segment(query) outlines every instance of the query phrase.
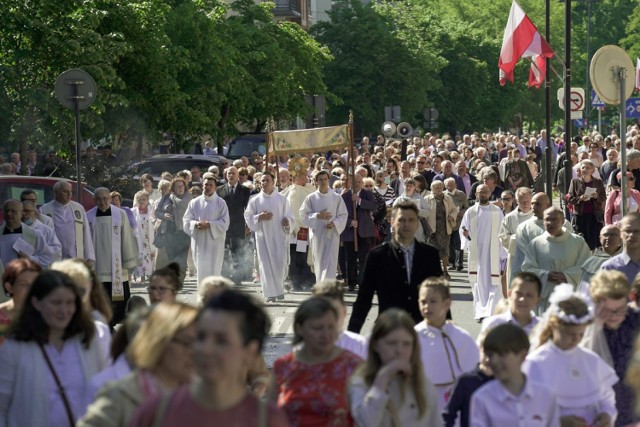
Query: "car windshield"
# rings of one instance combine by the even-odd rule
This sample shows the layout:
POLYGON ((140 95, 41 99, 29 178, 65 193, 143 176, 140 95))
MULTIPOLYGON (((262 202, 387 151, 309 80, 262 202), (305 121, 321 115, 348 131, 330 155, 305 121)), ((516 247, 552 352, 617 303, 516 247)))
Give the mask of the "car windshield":
POLYGON ((266 154, 266 145, 264 141, 252 140, 248 140, 236 139, 229 148, 228 156, 240 157, 245 156, 249 157, 256 150, 261 156, 266 154))

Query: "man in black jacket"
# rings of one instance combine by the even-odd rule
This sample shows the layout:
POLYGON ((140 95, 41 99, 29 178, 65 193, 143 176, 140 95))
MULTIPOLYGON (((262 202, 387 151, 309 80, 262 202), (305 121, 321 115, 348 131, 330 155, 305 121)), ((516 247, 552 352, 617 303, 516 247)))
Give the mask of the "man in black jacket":
POLYGON ((433 247, 415 240, 414 236, 419 226, 418 208, 412 202, 401 202, 392 209, 392 223, 394 232, 393 239, 371 250, 366 260, 363 279, 356 299, 347 330, 354 332, 359 332, 371 307, 374 293, 378 294, 379 313, 393 307, 403 309, 409 313, 416 323, 423 320, 419 309, 418 298, 418 292, 421 282, 429 277, 442 275, 442 271, 438 251, 433 247))
POLYGON ((239 183, 239 173, 237 167, 231 166, 225 170, 225 175, 227 180, 226 184, 218 187, 217 194, 226 202, 229 214, 230 224, 226 234, 225 249, 225 259, 222 270, 222 275, 230 278, 237 284, 243 281, 251 280, 251 267, 253 264, 253 258, 251 249, 248 243, 244 213, 250 197, 250 189, 244 186, 239 183))

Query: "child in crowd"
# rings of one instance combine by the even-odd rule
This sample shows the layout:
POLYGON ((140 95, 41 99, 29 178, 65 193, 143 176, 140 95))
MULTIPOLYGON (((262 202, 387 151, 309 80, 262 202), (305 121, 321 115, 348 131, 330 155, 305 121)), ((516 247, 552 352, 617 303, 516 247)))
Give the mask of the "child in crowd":
POLYGON ((556 398, 551 390, 544 385, 536 382, 524 375, 521 368, 529 349, 529 340, 524 330, 516 325, 509 323, 497 326, 488 333, 483 344, 484 359, 494 374, 495 380, 489 382, 478 389, 471 398, 471 412, 470 423, 471 427, 508 426, 530 426, 537 425, 551 427, 560 427, 560 412, 556 398))
POLYGON ((495 315, 484 319, 482 326, 481 331, 487 330, 500 324, 507 323, 512 323, 523 328, 529 337, 534 327, 539 323, 539 319, 532 310, 540 303, 540 298, 542 286, 540 280, 535 274, 528 272, 521 272, 516 275, 512 281, 508 297, 508 309, 504 313, 495 315))
POLYGON ((313 295, 323 297, 329 300, 338 312, 338 329, 339 333, 336 345, 341 348, 350 351, 365 360, 367 359, 368 346, 367 339, 361 335, 344 329, 344 322, 346 317, 347 311, 346 305, 344 301, 344 281, 328 279, 317 283, 313 287, 312 291, 313 295))
POLYGON ((436 386, 439 396, 438 408, 441 412, 449 398, 456 379, 462 374, 475 368, 479 362, 479 350, 470 334, 446 319, 447 314, 452 304, 448 282, 440 278, 428 278, 421 285, 419 292, 419 308, 425 320, 414 327, 420 339, 421 354, 426 377, 436 386))
POLYGON ((371 336, 367 357, 352 376, 348 384, 351 412, 357 426, 366 427, 438 427, 443 425, 437 403, 438 396, 435 387, 424 377, 417 335, 414 329, 414 322, 408 314, 402 310, 392 308, 382 313, 376 321, 371 336))
POLYGON ((487 363, 483 350, 483 343, 486 336, 490 329, 486 329, 478 335, 478 340, 480 351, 480 362, 474 370, 462 374, 457 380, 453 387, 451 396, 442 414, 443 419, 446 427, 452 427, 456 426, 463 427, 469 427, 470 423, 470 405, 472 395, 482 386, 493 379, 493 374, 487 363))
POLYGON ((572 285, 562 284, 556 286, 549 300, 550 305, 534 334, 534 342, 539 342, 539 347, 528 356, 523 369, 528 378, 546 385, 556 393, 559 405, 562 425, 586 425, 594 427, 606 427, 614 425, 617 414, 613 385, 618 382, 618 377, 613 369, 602 360, 596 353, 579 346, 589 324, 593 321, 595 314, 594 306, 587 296, 574 291, 572 285))

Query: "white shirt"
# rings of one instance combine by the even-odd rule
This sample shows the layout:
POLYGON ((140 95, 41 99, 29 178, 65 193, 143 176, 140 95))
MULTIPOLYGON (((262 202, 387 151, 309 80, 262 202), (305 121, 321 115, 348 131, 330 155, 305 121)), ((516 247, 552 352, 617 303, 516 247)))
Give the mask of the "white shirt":
POLYGON ((349 331, 344 331, 340 334, 336 343, 337 346, 343 349, 350 351, 365 360, 367 359, 368 355, 368 342, 367 338, 359 334, 349 331))
POLYGON ((470 427, 485 427, 494 426, 505 427, 509 426, 528 427, 546 426, 553 427, 560 427, 560 413, 556 398, 552 391, 543 385, 526 379, 524 388, 518 396, 514 396, 511 392, 506 389, 500 381, 493 380, 483 385, 472 395, 471 400, 470 427))

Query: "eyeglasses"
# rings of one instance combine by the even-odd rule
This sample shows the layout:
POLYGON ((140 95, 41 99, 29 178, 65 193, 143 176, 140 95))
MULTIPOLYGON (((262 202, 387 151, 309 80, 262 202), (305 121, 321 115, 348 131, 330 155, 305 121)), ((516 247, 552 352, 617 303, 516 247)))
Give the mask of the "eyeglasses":
POLYGON ((168 291, 173 291, 173 289, 168 287, 154 286, 148 286, 147 289, 149 293, 156 292, 161 295, 168 291))
POLYGON ((513 198, 509 197, 505 197, 500 199, 503 201, 508 202, 513 200, 513 198))
POLYGON ((21 199, 22 202, 26 201, 30 201, 36 203, 37 201, 37 199, 35 198, 25 198, 21 199))
POLYGON ((372 185, 366 185, 363 187, 368 188, 374 188, 374 186, 372 185))
POLYGON ((420 164, 424 164, 427 162, 423 161, 419 161, 416 163, 420 164))

